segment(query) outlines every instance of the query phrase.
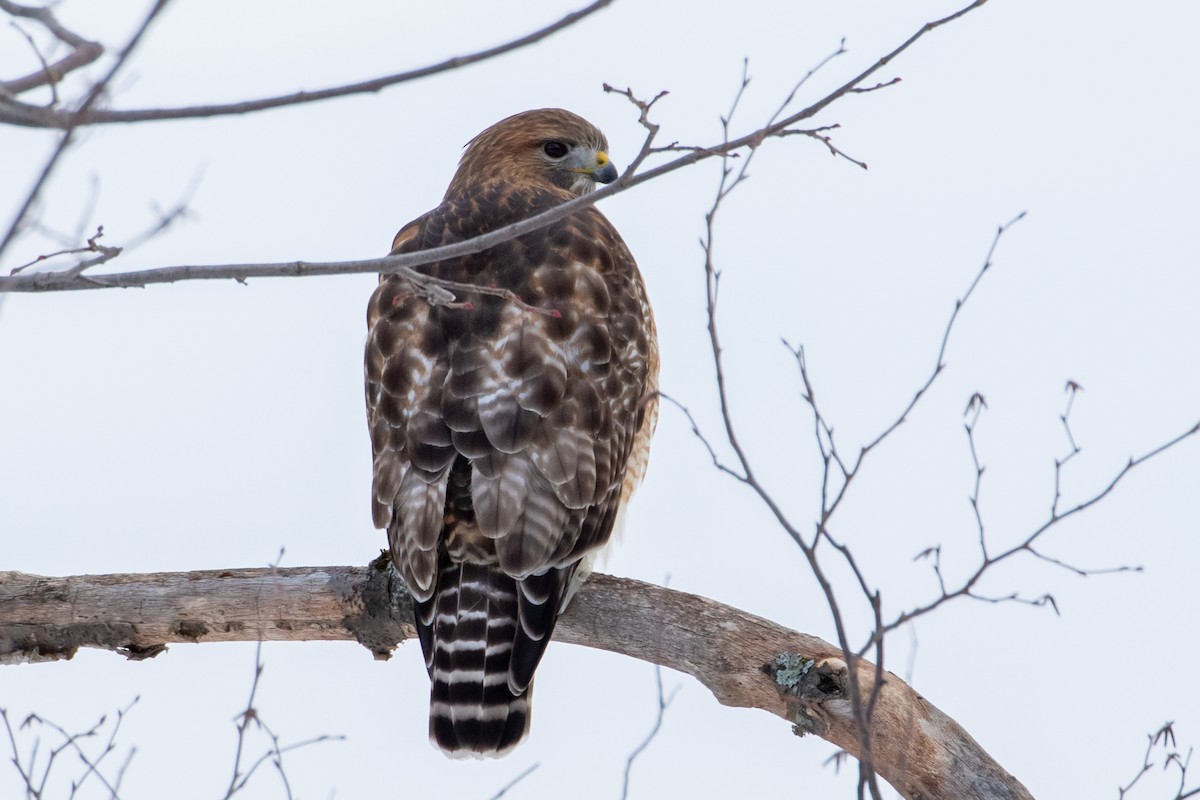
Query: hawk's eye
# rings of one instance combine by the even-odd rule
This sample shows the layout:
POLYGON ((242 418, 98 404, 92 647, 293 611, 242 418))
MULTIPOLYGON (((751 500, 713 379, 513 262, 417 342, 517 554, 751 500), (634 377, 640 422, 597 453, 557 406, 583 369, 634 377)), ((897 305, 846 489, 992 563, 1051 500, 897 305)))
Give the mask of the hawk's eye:
POLYGON ((558 159, 564 157, 568 152, 569 148, 564 142, 553 140, 545 143, 542 148, 544 153, 551 158, 558 159))

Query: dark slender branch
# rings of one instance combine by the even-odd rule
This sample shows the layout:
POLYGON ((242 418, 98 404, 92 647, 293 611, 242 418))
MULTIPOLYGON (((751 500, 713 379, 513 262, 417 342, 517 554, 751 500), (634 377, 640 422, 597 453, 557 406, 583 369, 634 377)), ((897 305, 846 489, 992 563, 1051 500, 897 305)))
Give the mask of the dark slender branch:
POLYGON ((626 800, 628 796, 631 772, 634 762, 656 737, 660 730, 667 710, 681 686, 676 686, 668 695, 664 695, 661 666, 655 664, 655 674, 657 694, 657 711, 655 721, 650 731, 646 737, 629 755, 625 766, 621 799, 626 800))
POLYGON ((7 709, 0 707, 0 719, 3 723, 9 740, 12 756, 10 760, 20 775, 29 795, 36 797, 39 793, 34 790, 31 762, 28 772, 21 759, 20 752, 15 733, 8 716, 7 709))
POLYGON ((86 202, 79 214, 73 236, 67 246, 76 243, 84 239, 84 234, 91 226, 92 219, 99 202, 100 192, 100 178, 94 171, 89 178, 88 193, 86 202))
MULTIPOLYGON (((264 670, 262 658, 262 638, 257 641, 255 657, 255 667, 250 694, 245 707, 237 717, 237 738, 232 777, 223 799, 228 800, 244 789, 259 767, 270 760, 279 774, 286 798, 292 799, 291 787, 282 763, 282 757, 284 753, 327 741, 343 741, 345 736, 324 734, 287 745, 281 745, 279 736, 268 726, 254 705, 260 680, 264 670), (266 734, 271 745, 243 772, 241 766, 247 730, 252 723, 266 734)), ((271 567, 272 572, 267 577, 274 575, 275 567, 271 567)))
POLYGON ((236 728, 237 734, 231 779, 224 796, 225 800, 231 797, 244 787, 250 776, 241 772, 241 764, 245 745, 246 733, 251 721, 257 717, 257 711, 254 707, 254 702, 263 670, 261 655, 262 642, 261 637, 256 646, 255 667, 248 700, 244 709, 239 713, 236 728))
POLYGON ((75 116, 10 101, 0 103, 0 121, 23 126, 69 129, 87 125, 204 118, 242 114, 314 102, 357 94, 378 92, 388 87, 457 69, 493 58, 537 42, 584 19, 611 4, 612 0, 597 0, 591 4, 531 33, 505 43, 470 54, 452 57, 436 64, 346 85, 232 103, 156 109, 94 109, 75 116))
MULTIPOLYGON (((808 70, 793 86, 771 118, 771 124, 775 123, 787 108, 791 105, 799 91, 806 83, 824 67, 834 59, 846 53, 845 38, 841 38, 837 49, 808 70)), ((848 87, 846 93, 851 91, 848 87)))
MULTIPOLYGON (((25 226, 29 230, 40 234, 66 248, 73 248, 79 246, 79 242, 83 241, 85 231, 89 228, 99 200, 99 180, 96 174, 92 173, 89 179, 87 197, 77 219, 75 230, 71 233, 66 233, 43 222, 35 216, 28 220, 25 226)), ((14 274, 22 268, 18 268, 9 273, 14 274)))
POLYGON ((901 77, 895 77, 885 82, 881 82, 869 87, 855 88, 851 89, 850 92, 863 94, 872 92, 892 86, 902 82, 901 77))
MULTIPOLYGON (((964 295, 957 302, 944 331, 934 370, 898 417, 880 434, 860 450, 852 466, 848 467, 839 454, 832 427, 816 404, 815 394, 802 347, 791 348, 800 370, 804 388, 803 397, 813 413, 815 436, 822 461, 821 507, 812 543, 808 544, 783 516, 774 502, 750 475, 750 482, 803 551, 833 613, 839 640, 845 650, 848 668, 854 673, 857 658, 873 645, 878 663, 882 663, 884 626, 882 615, 882 601, 878 590, 873 590, 848 548, 834 538, 829 523, 845 498, 848 488, 859 472, 867 455, 893 433, 906 419, 942 371, 945 350, 959 312, 991 264, 997 243, 1007 228, 1021 218, 1023 214, 998 229, 982 267, 964 295), (843 626, 839 607, 832 588, 817 560, 816 549, 823 538, 840 553, 855 576, 872 610, 874 629, 867 643, 857 651, 851 651, 843 626), (831 463, 840 469, 841 486, 830 500, 830 481, 831 463)), ((852 691, 851 700, 856 714, 865 714, 863 721, 868 723, 883 684, 877 674, 866 703, 852 691)), ((863 786, 869 789, 873 798, 880 797, 870 764, 871 743, 868 739, 861 744, 866 760, 862 774, 863 786)), ((936 562, 940 581, 940 550, 936 550, 936 562)), ((859 730, 869 733, 869 725, 863 724, 859 730)))
POLYGON ((1185 800, 1200 794, 1200 787, 1187 789, 1188 770, 1193 752, 1190 747, 1186 755, 1181 755, 1177 748, 1173 721, 1168 721, 1157 731, 1147 736, 1147 745, 1142 764, 1134 777, 1129 783, 1118 789, 1119 795, 1118 800, 1123 800, 1139 782, 1157 763, 1152 759, 1155 749, 1161 749, 1164 756, 1162 766, 1165 771, 1173 766, 1179 771, 1178 789, 1172 800, 1185 800))
POLYGON ((975 474, 973 490, 969 499, 975 519, 978 532, 978 539, 982 557, 986 561, 989 557, 986 543, 985 526, 981 513, 979 504, 982 479, 985 469, 980 463, 975 442, 975 430, 983 411, 987 409, 986 399, 980 393, 974 393, 970 399, 964 416, 968 417, 968 421, 964 424, 975 474))
POLYGON ((540 762, 536 762, 519 774, 492 796, 489 800, 499 800, 509 791, 540 767, 540 762))
POLYGON ((867 163, 856 159, 848 155, 833 144, 831 137, 824 135, 812 130, 788 130, 783 133, 793 135, 804 135, 822 142, 829 150, 831 155, 845 159, 865 170, 868 169, 867 163))
POLYGON ((42 169, 28 193, 25 200, 13 219, 4 237, 0 242, 0 257, 2 257, 7 248, 19 233, 26 218, 60 159, 70 144, 73 138, 74 130, 68 130, 60 139, 56 147, 43 165, 42 169))
MULTIPOLYGON (((981 557, 981 561, 974 574, 952 592, 947 588, 941 568, 941 546, 931 547, 918 554, 917 558, 933 556, 933 568, 937 579, 942 603, 956 597, 965 597, 989 603, 1014 602, 1034 606, 1048 606, 1059 612, 1053 595, 1045 594, 1035 598, 1025 598, 1016 593, 995 597, 978 594, 974 587, 986 572, 995 566, 1002 558, 1024 552, 1039 560, 1069 571, 1081 577, 1094 575, 1141 571, 1141 566, 1123 566, 1100 568, 1084 568, 1045 554, 1035 546, 1035 540, 1059 519, 1058 503, 1061 498, 1060 490, 1062 466, 1081 451, 1071 434, 1069 420, 1076 392, 1083 388, 1073 381, 1067 381, 1068 402, 1065 411, 1059 416, 1073 451, 1064 458, 1055 460, 1055 496, 1048 525, 1033 537, 1001 556, 992 557, 986 544, 985 527, 979 503, 979 499, 984 468, 980 463, 975 441, 975 431, 982 413, 987 407, 985 399, 978 393, 972 394, 964 414, 968 419, 965 425, 974 471, 974 487, 970 500, 975 518, 981 557)), ((884 633, 896 627, 897 621, 883 628, 884 633)), ((908 620, 928 611, 920 611, 908 620)))
POLYGON ((652 147, 652 143, 661 127, 650 120, 649 115, 654 104, 669 93, 665 90, 660 91, 650 101, 644 101, 636 97, 629 86, 623 90, 616 89, 606 82, 601 86, 606 93, 613 93, 622 94, 639 109, 639 124, 648 131, 639 152, 626 168, 623 175, 631 177, 650 154, 660 151, 652 147))
POLYGON ((997 598, 984 596, 975 592, 975 587, 984 575, 998 564, 1022 553, 1029 553, 1042 560, 1065 568, 1080 575, 1133 571, 1140 569, 1136 567, 1122 567, 1088 570, 1073 566, 1041 554, 1033 547, 1044 534, 1065 520, 1090 508, 1109 496, 1128 474, 1145 463, 1200 433, 1200 421, 1189 428, 1140 456, 1130 458, 1103 488, 1063 512, 1053 513, 1019 543, 982 561, 970 575, 954 590, 949 590, 941 583, 941 594, 930 602, 902 613, 882 628, 877 635, 883 635, 911 620, 929 613, 956 598, 964 597, 991 602, 1015 601, 1035 605, 1048 605, 1055 607, 1054 598, 1048 595, 1029 600, 1014 594, 997 598))
MULTIPOLYGON (((835 592, 818 560, 815 546, 809 546, 775 500, 754 475, 749 459, 736 433, 727 388, 717 323, 717 303, 720 273, 715 269, 713 245, 715 229, 714 224, 722 203, 747 177, 747 171, 762 140, 748 144, 750 150, 735 172, 728 164, 727 156, 723 157, 722 170, 713 204, 705 217, 705 235, 701 242, 703 250, 709 339, 716 378, 718 399, 726 440, 735 453, 746 483, 772 512, 781 526, 801 549, 824 595, 831 614, 850 678, 847 688, 856 725, 858 750, 863 786, 867 787, 873 800, 881 800, 882 796, 875 775, 876 770, 872 753, 871 717, 868 710, 874 707, 874 699, 883 686, 882 680, 877 674, 872 683, 869 700, 864 703, 859 678, 858 658, 849 646, 848 636, 835 592)), ((812 69, 796 84, 762 131, 769 130, 790 103, 801 86, 822 66, 845 50, 842 45, 812 69)), ((744 65, 742 79, 727 116, 721 118, 725 143, 729 141, 729 125, 749 81, 744 65)), ((881 639, 877 644, 879 655, 883 655, 881 639)), ((878 604, 878 596, 867 593, 878 604)), ((824 516, 819 531, 824 530, 824 516)))
POLYGON ((118 709, 115 721, 98 755, 91 757, 81 742, 98 737, 109 719, 106 714, 88 729, 72 734, 62 726, 35 713, 29 714, 20 725, 20 729, 32 731, 35 726, 52 731, 61 738, 61 742, 47 749, 44 765, 38 770, 39 745, 43 742, 41 736, 35 735, 26 764, 22 758, 16 734, 9 719, 7 709, 0 708, 0 717, 7 733, 12 754, 11 761, 25 786, 26 797, 35 800, 42 800, 49 797, 47 788, 52 775, 56 774, 56 765, 62 764, 58 757, 68 751, 74 752, 86 769, 83 773, 70 781, 70 798, 74 798, 81 787, 93 776, 102 783, 110 800, 120 800, 119 793, 121 780, 135 750, 131 748, 114 781, 110 782, 99 769, 106 757, 117 749, 115 742, 125 716, 139 700, 135 698, 125 709, 118 709))
POLYGON ((1063 466, 1077 455, 1081 449, 1076 443, 1070 428, 1069 418, 1077 392, 1084 390, 1082 386, 1070 379, 1065 386, 1065 390, 1068 396, 1066 407, 1060 418, 1062 424, 1071 449, 1069 453, 1061 459, 1055 459, 1054 466, 1055 477, 1054 482, 1054 496, 1051 511, 1051 517, 1058 515, 1058 508, 1061 497, 1061 471, 1063 466))
POLYGON ((712 461, 715 468, 741 482, 746 482, 746 477, 728 466, 722 461, 710 442, 700 428, 698 423, 688 408, 672 397, 660 391, 658 397, 672 405, 684 414, 691 428, 693 434, 705 448, 712 461))
MULTIPOLYGON (((829 530, 829 523, 847 496, 849 488, 861 470, 868 455, 903 424, 940 375, 944 368, 944 355, 958 315, 992 265, 996 248, 1003 234, 1024 216, 1023 212, 1009 222, 999 227, 981 267, 963 295, 958 299, 944 329, 934 368, 897 417, 879 434, 860 449, 852 465, 848 467, 838 454, 833 428, 815 402, 815 396, 802 347, 794 349, 805 390, 803 396, 814 416, 814 423, 818 431, 824 430, 828 441, 827 450, 819 434, 817 438, 822 457, 824 474, 821 498, 821 508, 812 546, 816 547, 824 537, 837 546, 829 530), (841 485, 830 500, 828 496, 829 464, 832 459, 841 469, 841 485)), ((855 573, 867 597, 871 599, 872 593, 866 589, 867 582, 851 559, 847 559, 847 563, 855 573)), ((877 627, 870 640, 858 652, 863 654, 885 631, 877 627)), ((935 563, 940 580, 940 549, 935 552, 935 563)))
POLYGON ((61 725, 39 717, 38 721, 54 730, 64 738, 64 745, 58 748, 59 752, 69 746, 87 768, 81 777, 72 782, 72 798, 89 776, 95 775, 109 793, 110 800, 119 800, 117 789, 99 771, 99 766, 102 760, 115 749, 115 740, 125 715, 138 701, 137 697, 123 710, 119 710, 116 721, 105 746, 95 759, 90 759, 79 743, 80 739, 95 736, 107 720, 106 716, 101 718, 91 729, 82 734, 69 734, 61 725))
MULTIPOLYGON (((158 211, 159 217, 154 224, 134 236, 123 247, 99 246, 98 241, 104 234, 104 225, 98 226, 95 234, 82 246, 72 246, 83 237, 83 227, 92 219, 98 196, 98 183, 93 175, 88 203, 80 216, 77 232, 71 236, 35 222, 30 226, 40 233, 65 245, 63 249, 38 256, 32 260, 13 269, 9 275, 16 275, 32 267, 62 256, 89 253, 98 253, 96 257, 80 260, 69 268, 56 270, 55 274, 67 276, 80 274, 87 269, 107 262, 141 245, 163 233, 177 221, 187 216, 190 211, 190 202, 197 189, 203 173, 202 168, 194 176, 192 181, 178 201, 167 211, 158 211)), ((103 283, 90 277, 84 279, 103 283)), ((0 295, 1 303, 5 295, 0 295)))
POLYGON ((998 227, 982 266, 962 297, 958 299, 945 327, 933 369, 926 380, 915 393, 909 403, 897 418, 873 440, 861 449, 856 464, 861 462, 864 456, 889 436, 896 429, 906 421, 909 415, 936 380, 945 367, 944 359, 947 347, 957 319, 962 309, 970 299, 984 276, 994 263, 993 259, 998 245, 1006 232, 1025 217, 1026 212, 1022 211, 1008 222, 998 227))
MULTIPOLYGON (((701 242, 704 253, 704 268, 709 338, 717 385, 718 397, 726 438, 736 455, 747 483, 752 482, 754 478, 747 456, 741 445, 734 429, 728 396, 720 340, 716 320, 720 274, 715 266, 713 251, 716 218, 722 203, 748 176, 747 170, 757 149, 755 145, 746 156, 732 181, 733 169, 729 166, 727 158, 723 158, 721 175, 712 205, 705 216, 705 235, 701 242)), ((728 145, 730 124, 749 83, 748 63, 744 61, 741 80, 727 114, 721 118, 724 145, 728 145)))
POLYGON ((10 22, 11 26, 24 38, 41 66, 40 75, 37 71, 23 79, 18 79, 0 84, 0 88, 7 92, 15 94, 37 85, 47 85, 51 91, 51 99, 48 107, 54 107, 59 104, 58 87, 58 78, 41 52, 33 38, 27 31, 15 22, 10 22))
POLYGON ((163 233, 180 219, 186 218, 191 210, 190 204, 195 194, 198 190, 205 171, 202 165, 197 170, 179 198, 169 209, 163 211, 157 207, 157 203, 152 204, 152 209, 156 211, 158 217, 157 221, 142 232, 132 237, 124 246, 125 251, 131 250, 155 238, 163 233))

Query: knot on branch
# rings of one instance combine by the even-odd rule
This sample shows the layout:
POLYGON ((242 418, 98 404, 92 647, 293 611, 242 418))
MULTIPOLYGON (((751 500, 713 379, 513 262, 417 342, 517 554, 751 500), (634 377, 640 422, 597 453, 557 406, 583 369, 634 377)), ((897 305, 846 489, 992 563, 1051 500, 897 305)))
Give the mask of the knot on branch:
POLYGON ((846 699, 847 693, 846 683, 849 669, 841 659, 829 658, 818 662, 813 659, 785 652, 775 657, 773 664, 764 667, 764 671, 771 675, 782 693, 787 699, 789 715, 793 723, 793 732, 799 737, 809 733, 824 736, 830 731, 830 722, 821 706, 825 701, 846 699))
POLYGON ((415 636, 412 601, 407 588, 392 566, 386 550, 368 566, 367 582, 354 586, 336 587, 341 599, 355 612, 346 615, 342 622, 360 644, 370 650, 376 660, 388 660, 398 644, 415 636))

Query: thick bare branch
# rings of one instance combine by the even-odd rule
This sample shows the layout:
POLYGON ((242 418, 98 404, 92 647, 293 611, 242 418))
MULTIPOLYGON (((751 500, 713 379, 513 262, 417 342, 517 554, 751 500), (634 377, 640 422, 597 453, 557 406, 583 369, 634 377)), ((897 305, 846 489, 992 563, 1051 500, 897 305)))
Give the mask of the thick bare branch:
MULTIPOLYGON (((70 658, 80 646, 104 647, 137 659, 157 655, 171 642, 286 640, 358 640, 380 658, 387 658, 396 644, 414 636, 409 596, 393 572, 375 566, 260 569, 50 578, 10 572, 0 574, 0 663, 70 658)), ((711 600, 631 580, 597 574, 586 584, 560 621, 556 635, 560 641, 612 651, 687 673, 698 679, 725 705, 763 709, 794 724, 797 733, 813 733, 858 756, 860 741, 848 698, 848 672, 839 647, 711 600)), ((873 763, 880 774, 907 798, 1031 798, 1022 785, 992 760, 960 726, 893 675, 886 674, 872 718, 873 763)), ((861 694, 869 694, 875 681, 873 665, 859 658, 857 671, 861 694)))

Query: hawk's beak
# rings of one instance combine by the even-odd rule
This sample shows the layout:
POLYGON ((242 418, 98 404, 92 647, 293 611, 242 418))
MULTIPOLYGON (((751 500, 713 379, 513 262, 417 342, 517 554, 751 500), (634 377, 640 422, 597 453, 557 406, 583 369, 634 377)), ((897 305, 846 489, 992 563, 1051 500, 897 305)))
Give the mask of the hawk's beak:
POLYGON ((616 168, 611 162, 606 152, 602 150, 591 150, 580 147, 572 153, 572 162, 578 166, 568 167, 569 171, 587 176, 595 182, 607 184, 612 182, 618 178, 619 174, 616 168))
POLYGON ((592 176, 595 181, 605 184, 611 183, 616 180, 619 174, 616 168, 609 159, 608 155, 603 151, 597 151, 595 160, 596 166, 592 172, 592 176))

